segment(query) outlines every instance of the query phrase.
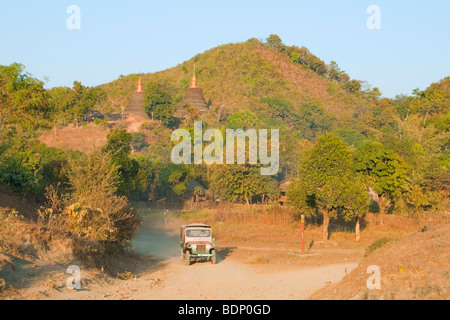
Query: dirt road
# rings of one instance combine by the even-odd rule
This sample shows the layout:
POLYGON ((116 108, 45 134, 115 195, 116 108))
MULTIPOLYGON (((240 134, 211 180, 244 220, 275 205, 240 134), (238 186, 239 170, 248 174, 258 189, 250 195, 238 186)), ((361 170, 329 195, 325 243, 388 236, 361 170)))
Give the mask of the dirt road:
MULTIPOLYGON (((253 264, 242 258, 253 252, 252 248, 226 247, 218 247, 218 260, 216 265, 206 262, 197 262, 189 266, 182 264, 179 255, 179 239, 176 231, 157 228, 147 221, 143 225, 140 232, 133 241, 137 251, 141 254, 140 262, 136 264, 135 272, 131 279, 123 280, 90 271, 82 271, 83 289, 78 291, 69 290, 66 285, 68 276, 66 272, 67 266, 46 264, 34 266, 23 265, 21 273, 30 280, 10 298, 33 299, 135 299, 228 299, 306 299, 317 290, 340 280, 358 265, 352 261, 348 263, 317 266, 289 266, 289 261, 272 261, 266 264, 253 264)), ((259 255, 265 256, 264 249, 256 248, 259 255)))
POLYGON ((152 299, 258 299, 306 299, 314 292, 330 283, 334 283, 342 279, 345 275, 345 270, 352 270, 357 266, 353 264, 344 264, 293 271, 288 271, 272 273, 259 273, 250 266, 234 261, 230 258, 214 266, 209 263, 198 263, 188 267, 177 261, 170 262, 167 270, 164 286, 148 292, 147 298, 152 299))
MULTIPOLYGON (((357 263, 350 263, 303 269, 271 272, 269 266, 249 265, 234 257, 233 253, 240 248, 218 247, 218 260, 216 265, 203 261, 195 263, 190 266, 186 266, 181 263, 179 255, 179 238, 174 235, 170 235, 161 229, 156 229, 144 225, 134 242, 137 251, 143 254, 151 254, 166 263, 164 285, 148 292, 147 298, 152 299, 284 299, 305 299, 314 292, 330 283, 339 282, 345 275, 356 267, 357 263)), ((252 249, 245 247, 246 252, 252 249)))

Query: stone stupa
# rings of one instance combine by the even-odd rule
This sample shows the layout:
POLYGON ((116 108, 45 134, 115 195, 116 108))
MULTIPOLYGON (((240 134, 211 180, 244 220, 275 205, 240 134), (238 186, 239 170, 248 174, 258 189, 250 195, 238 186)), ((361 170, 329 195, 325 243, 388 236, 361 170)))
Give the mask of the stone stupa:
POLYGON ((147 113, 145 111, 145 96, 141 79, 139 75, 137 90, 131 94, 128 105, 124 110, 124 114, 129 115, 137 115, 149 118, 148 117, 147 113))
POLYGON ((209 110, 207 104, 203 96, 202 89, 198 87, 197 82, 195 71, 195 65, 194 67, 194 73, 191 82, 190 86, 186 88, 184 98, 182 99, 180 107, 175 111, 174 117, 180 118, 184 118, 187 113, 186 106, 190 106, 196 108, 199 115, 206 114, 209 110))

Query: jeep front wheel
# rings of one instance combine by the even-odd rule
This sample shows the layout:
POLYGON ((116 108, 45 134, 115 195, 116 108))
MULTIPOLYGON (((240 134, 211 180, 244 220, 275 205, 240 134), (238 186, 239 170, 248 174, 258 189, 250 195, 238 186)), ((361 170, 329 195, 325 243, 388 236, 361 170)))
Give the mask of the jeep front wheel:
POLYGON ((190 252, 188 249, 185 254, 185 262, 187 266, 189 266, 191 262, 190 252))
POLYGON ((211 262, 212 264, 216 264, 216 254, 215 250, 212 250, 211 253, 214 254, 211 258, 211 262))
POLYGON ((182 262, 185 258, 185 255, 183 251, 183 249, 181 246, 180 251, 180 256, 182 262))

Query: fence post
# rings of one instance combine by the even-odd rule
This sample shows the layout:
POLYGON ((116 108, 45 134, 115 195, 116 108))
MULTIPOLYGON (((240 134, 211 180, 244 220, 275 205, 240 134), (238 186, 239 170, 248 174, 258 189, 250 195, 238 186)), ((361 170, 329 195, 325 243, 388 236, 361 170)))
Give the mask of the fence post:
POLYGON ((301 218, 301 254, 305 253, 304 252, 304 225, 305 217, 302 213, 301 218))

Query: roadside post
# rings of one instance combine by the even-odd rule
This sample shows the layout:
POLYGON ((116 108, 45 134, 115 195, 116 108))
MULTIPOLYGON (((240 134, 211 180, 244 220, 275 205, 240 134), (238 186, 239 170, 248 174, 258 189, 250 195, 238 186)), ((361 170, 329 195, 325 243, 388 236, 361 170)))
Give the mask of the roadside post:
POLYGON ((301 218, 301 254, 305 253, 304 252, 304 225, 305 217, 302 213, 301 218))

